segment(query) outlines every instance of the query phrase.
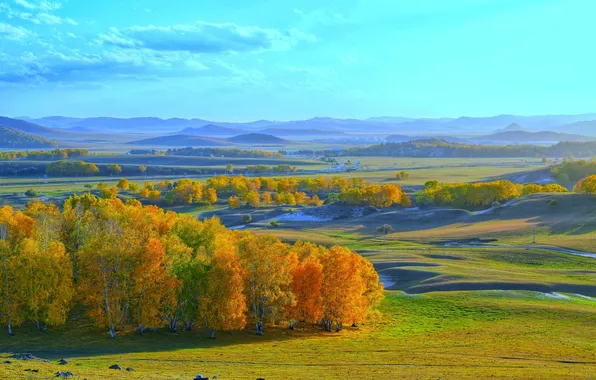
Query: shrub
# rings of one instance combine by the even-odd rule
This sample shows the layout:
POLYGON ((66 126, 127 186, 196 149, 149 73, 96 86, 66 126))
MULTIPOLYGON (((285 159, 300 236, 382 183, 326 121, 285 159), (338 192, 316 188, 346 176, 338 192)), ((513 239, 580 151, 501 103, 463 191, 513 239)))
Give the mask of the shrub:
POLYGON ((252 221, 252 216, 249 214, 245 214, 241 215, 241 223, 246 224, 251 223, 252 221))
POLYGON ((273 227, 278 227, 279 225, 279 224, 276 220, 272 220, 271 222, 270 220, 270 225, 273 227))
POLYGON ((330 204, 339 201, 339 194, 335 193, 329 193, 325 201, 325 204, 330 204))
POLYGON ((26 196, 31 197, 36 197, 37 195, 37 194, 35 189, 31 188, 32 189, 27 190, 25 193, 26 196))
POLYGON ((551 206, 555 206, 558 205, 558 201, 554 199, 553 199, 549 201, 549 205, 551 206))

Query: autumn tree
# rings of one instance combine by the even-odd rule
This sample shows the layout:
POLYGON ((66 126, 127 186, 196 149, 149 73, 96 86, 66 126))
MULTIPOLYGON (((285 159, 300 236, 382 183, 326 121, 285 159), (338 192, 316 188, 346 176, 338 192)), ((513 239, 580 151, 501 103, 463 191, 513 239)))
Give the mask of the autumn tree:
POLYGON ((290 328, 294 329, 299 321, 304 321, 310 323, 317 323, 323 316, 323 304, 322 291, 324 275, 322 266, 316 257, 309 256, 294 267, 291 273, 291 290, 295 298, 295 303, 291 305, 289 310, 290 328))
POLYGON ((272 235, 257 236, 246 234, 240 238, 238 246, 240 258, 245 271, 245 290, 247 302, 253 319, 256 324, 256 333, 262 336, 264 323, 268 321, 274 322, 283 318, 288 306, 292 304, 293 298, 290 287, 292 271, 297 257, 288 253, 288 247, 276 237, 272 235))
POLYGON ((596 175, 592 175, 582 179, 575 185, 574 190, 576 192, 586 193, 589 194, 596 194, 596 175))
POLYGON ((72 264, 63 244, 55 241, 47 245, 40 238, 24 239, 21 248, 20 263, 27 274, 22 280, 22 289, 26 302, 28 319, 35 322, 41 331, 45 332, 50 325, 54 326, 64 324, 70 309, 70 304, 74 294, 72 268, 72 264))
POLYGON ((272 202, 272 198, 271 193, 267 192, 264 192, 262 196, 262 202, 267 205, 271 204, 272 202))
POLYGON ((169 263, 166 257, 166 252, 159 239, 155 238, 150 238, 146 243, 144 248, 139 250, 135 265, 136 267, 132 275, 132 280, 134 284, 133 295, 133 319, 138 324, 140 335, 144 334, 146 326, 156 326, 163 320, 164 316, 162 312, 171 308, 176 304, 176 290, 178 286, 178 282, 168 271, 169 263))
POLYGON ((231 208, 235 209, 240 207, 240 202, 239 198, 235 196, 232 196, 228 198, 228 206, 231 208))
POLYGON ((7 325, 9 335, 13 334, 12 327, 20 324, 26 317, 27 298, 30 296, 23 287, 23 282, 30 274, 26 264, 21 259, 21 244, 24 239, 29 239, 33 237, 34 229, 34 220, 19 211, 14 212, 11 206, 5 206, 0 209, 0 320, 7 325))
POLYGON ((217 194, 216 190, 212 188, 208 188, 205 193, 205 197, 208 203, 209 202, 211 204, 215 204, 217 201, 217 194))
POLYGON ((111 174, 118 174, 122 173, 122 168, 117 164, 110 164, 106 166, 106 170, 111 174))
POLYGON ((213 254, 211 266, 207 274, 207 292, 201 305, 200 314, 210 332, 210 338, 215 339, 215 330, 219 329, 227 331, 232 330, 238 330, 244 328, 246 323, 246 298, 244 292, 244 285, 243 270, 237 252, 237 248, 235 243, 229 235, 220 236, 218 245, 213 254))
POLYGON ((118 183, 117 185, 118 189, 123 190, 128 190, 130 185, 128 179, 124 178, 121 178, 118 183))

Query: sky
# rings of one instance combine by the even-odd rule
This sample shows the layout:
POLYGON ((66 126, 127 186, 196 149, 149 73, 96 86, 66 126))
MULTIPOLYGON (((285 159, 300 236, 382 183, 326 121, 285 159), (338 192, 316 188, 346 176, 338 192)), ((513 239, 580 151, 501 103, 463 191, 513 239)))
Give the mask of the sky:
POLYGON ((375 116, 439 117, 589 113, 596 111, 596 50, 594 46, 596 1, 588 0, 171 0, 0 0, 0 115, 38 117, 56 115, 83 117, 98 116, 128 117, 145 116, 197 118, 222 121, 291 120, 322 116, 345 118, 365 118, 375 116))

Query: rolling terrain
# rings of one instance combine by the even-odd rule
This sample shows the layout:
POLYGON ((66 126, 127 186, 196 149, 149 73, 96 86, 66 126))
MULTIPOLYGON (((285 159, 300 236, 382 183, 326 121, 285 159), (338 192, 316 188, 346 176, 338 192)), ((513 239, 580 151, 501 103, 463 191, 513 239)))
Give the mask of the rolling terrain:
POLYGON ((58 145, 55 141, 51 140, 12 128, 7 127, 0 124, 0 148, 9 149, 28 149, 51 148, 57 147, 58 145))

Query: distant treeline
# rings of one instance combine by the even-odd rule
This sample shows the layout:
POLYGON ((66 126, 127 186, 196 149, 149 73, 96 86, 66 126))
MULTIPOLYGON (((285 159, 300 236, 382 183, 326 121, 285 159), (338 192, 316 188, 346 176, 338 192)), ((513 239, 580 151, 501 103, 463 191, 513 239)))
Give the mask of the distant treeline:
POLYGON ((239 158, 251 158, 274 157, 282 157, 284 156, 280 153, 271 152, 259 150, 247 150, 235 148, 197 148, 188 147, 184 148, 175 148, 164 151, 158 151, 154 149, 133 149, 128 153, 135 155, 144 155, 142 154, 159 155, 186 156, 218 157, 239 158))
POLYGON ((568 156, 589 157, 596 155, 596 141, 586 142, 561 142, 552 146, 520 145, 509 145, 505 146, 491 145, 479 145, 452 143, 439 139, 429 139, 398 143, 387 143, 361 147, 353 147, 340 150, 300 150, 296 154, 305 155, 314 155, 332 157, 340 155, 349 156, 378 156, 401 157, 458 157, 462 158, 471 157, 483 158, 512 157, 564 157, 568 156))
POLYGON ((51 160, 66 159, 70 157, 80 157, 89 155, 89 151, 85 149, 68 148, 68 149, 41 150, 27 151, 10 151, 0 152, 0 160, 14 160, 18 159, 41 160, 51 160))

